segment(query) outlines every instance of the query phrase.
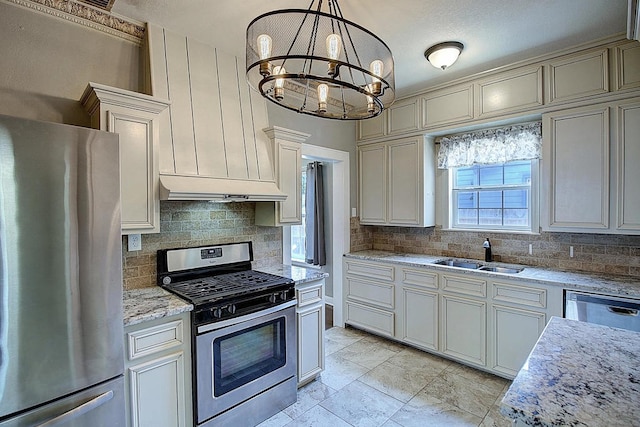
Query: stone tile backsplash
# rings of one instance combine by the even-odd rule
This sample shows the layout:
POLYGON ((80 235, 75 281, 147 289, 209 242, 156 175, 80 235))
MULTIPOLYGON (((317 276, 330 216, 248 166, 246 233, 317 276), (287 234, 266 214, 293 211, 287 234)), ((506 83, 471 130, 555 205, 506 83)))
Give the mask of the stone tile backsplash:
POLYGON ((492 244, 493 260, 501 262, 551 268, 562 270, 623 275, 640 277, 640 236, 567 233, 543 233, 536 235, 442 230, 441 227, 429 228, 418 228, 367 226, 359 225, 359 218, 351 218, 351 251, 368 250, 384 250, 402 253, 412 253, 448 257, 454 257, 484 260, 483 240, 488 237, 492 244), (574 248, 574 258, 569 257, 570 246, 574 248), (533 254, 529 255, 529 244, 531 244, 533 254))
POLYGON ((163 249, 247 241, 253 241, 254 268, 266 267, 282 264, 282 231, 280 227, 264 227, 255 225, 255 203, 250 202, 226 203, 212 203, 204 201, 162 201, 160 205, 161 211, 161 232, 157 234, 142 234, 142 251, 127 252, 127 236, 122 237, 123 253, 123 284, 125 290, 156 286, 156 250, 163 249))

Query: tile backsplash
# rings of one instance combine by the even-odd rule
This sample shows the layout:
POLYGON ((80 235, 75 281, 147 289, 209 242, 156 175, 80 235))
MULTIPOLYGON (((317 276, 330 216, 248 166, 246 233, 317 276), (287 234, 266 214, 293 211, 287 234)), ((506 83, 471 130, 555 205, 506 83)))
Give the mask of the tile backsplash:
POLYGON ((282 264, 282 231, 280 227, 264 227, 255 225, 255 202, 215 203, 195 201, 182 202, 174 201, 162 201, 160 205, 161 232, 157 234, 142 234, 142 250, 127 252, 127 236, 122 237, 123 253, 123 284, 125 290, 156 286, 156 251, 162 249, 247 241, 253 241, 254 268, 265 267, 282 264))
POLYGON ((536 235, 441 230, 441 227, 429 228, 386 227, 380 226, 363 226, 359 224, 359 218, 351 218, 351 251, 368 250, 383 250, 404 253, 414 253, 437 256, 466 258, 484 260, 483 242, 487 237, 491 240, 493 259, 500 262, 551 268, 562 270, 613 274, 640 277, 640 236, 567 233, 543 233, 536 235), (570 257, 570 246, 573 246, 574 257, 570 257), (529 244, 532 244, 532 255, 529 255, 529 244))

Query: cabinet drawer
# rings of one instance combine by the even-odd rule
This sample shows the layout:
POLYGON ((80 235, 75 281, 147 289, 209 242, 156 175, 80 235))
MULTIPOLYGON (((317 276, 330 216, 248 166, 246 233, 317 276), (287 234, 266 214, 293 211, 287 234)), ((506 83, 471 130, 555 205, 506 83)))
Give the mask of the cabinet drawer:
POLYGON ((414 285, 434 289, 438 288, 437 274, 435 273, 420 270, 403 268, 401 271, 402 278, 401 279, 403 284, 414 285))
POLYGON ((547 302, 547 293, 545 289, 498 283, 493 283, 493 300, 509 303, 519 304, 531 307, 546 308, 547 302))
POLYGON ((485 280, 454 276, 443 274, 442 276, 442 289, 446 291, 462 294, 482 297, 486 297, 487 293, 486 291, 487 283, 485 280))
POLYGON ((394 334, 394 313, 347 301, 346 306, 347 311, 346 315, 347 323, 367 329, 383 335, 392 337, 394 334))
POLYGON ((151 354, 182 345, 184 341, 183 332, 183 324, 182 320, 175 321, 127 333, 128 347, 129 352, 128 354, 129 360, 137 359, 145 356, 151 354))
POLYGON ((309 286, 302 285, 300 288, 296 288, 296 293, 297 303, 298 307, 301 307, 313 304, 322 301, 323 297, 323 283, 313 284, 309 286))
POLYGON ((384 308, 393 309, 395 305, 394 300, 394 285, 390 283, 383 283, 360 279, 358 278, 346 277, 346 295, 348 300, 353 300, 378 306, 384 308))
POLYGON ((394 267, 389 265, 383 265, 368 263, 350 261, 346 261, 346 273, 352 275, 356 275, 368 277, 380 280, 384 280, 393 281, 395 277, 394 272, 394 267))

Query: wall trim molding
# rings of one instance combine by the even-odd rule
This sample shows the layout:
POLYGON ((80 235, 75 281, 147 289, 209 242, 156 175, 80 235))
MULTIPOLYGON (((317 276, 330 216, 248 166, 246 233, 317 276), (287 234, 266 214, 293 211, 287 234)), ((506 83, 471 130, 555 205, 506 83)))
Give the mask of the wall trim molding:
POLYGON ((143 41, 145 30, 145 23, 133 22, 123 17, 118 16, 72 0, 0 0, 1 2, 13 4, 75 23, 128 41, 136 44, 141 45, 143 41))

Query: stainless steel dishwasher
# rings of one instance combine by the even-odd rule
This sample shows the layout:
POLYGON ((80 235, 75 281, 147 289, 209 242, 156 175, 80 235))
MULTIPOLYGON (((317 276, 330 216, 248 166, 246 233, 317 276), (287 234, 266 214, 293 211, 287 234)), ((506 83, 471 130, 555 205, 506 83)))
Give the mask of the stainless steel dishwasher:
POLYGON ((640 299, 625 298, 603 295, 571 291, 565 291, 565 318, 582 321, 640 332, 640 299))

